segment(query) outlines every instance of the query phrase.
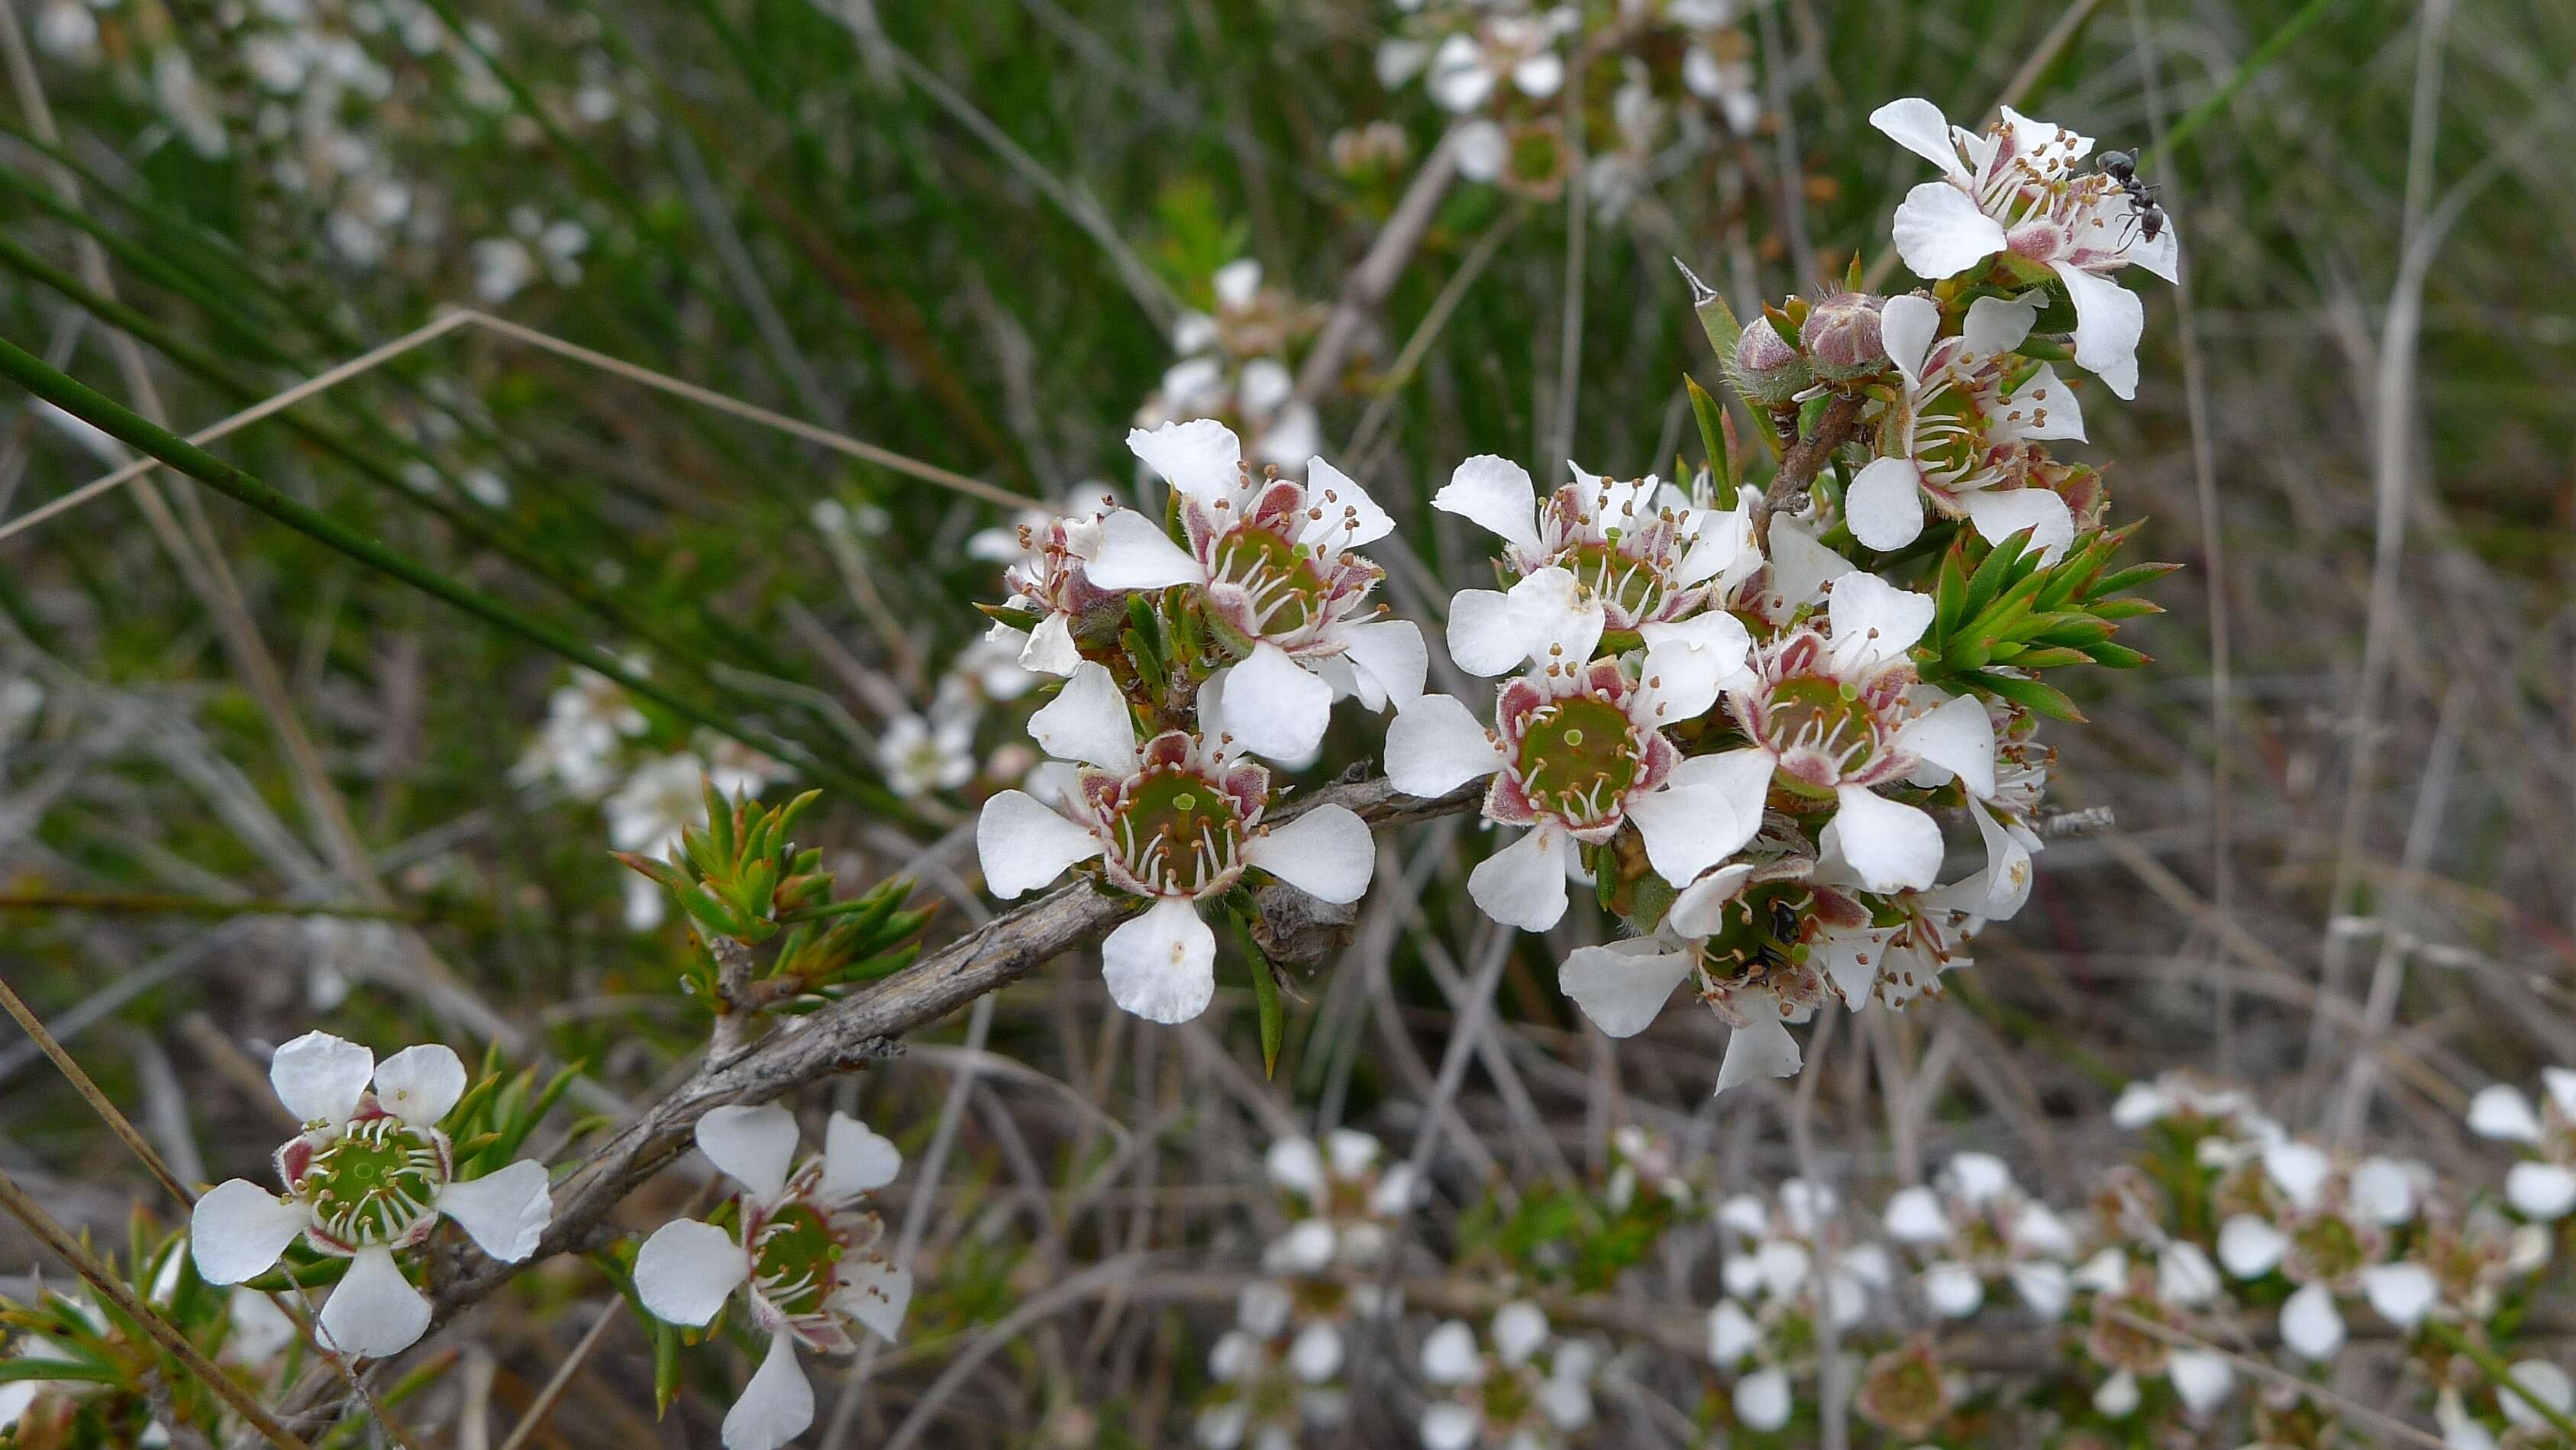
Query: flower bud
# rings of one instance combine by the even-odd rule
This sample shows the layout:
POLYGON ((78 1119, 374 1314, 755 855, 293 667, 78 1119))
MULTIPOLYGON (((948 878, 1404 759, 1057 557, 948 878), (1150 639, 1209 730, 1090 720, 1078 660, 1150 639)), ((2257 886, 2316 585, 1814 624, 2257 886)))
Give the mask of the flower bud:
POLYGON ((1846 382, 1868 377, 1885 369, 1889 362, 1882 339, 1881 314, 1883 299, 1867 293, 1842 292, 1816 302, 1801 329, 1801 340, 1817 374, 1831 381, 1846 382))
POLYGON ((1732 366, 1738 386, 1748 398, 1761 406, 1775 408, 1787 406, 1813 380, 1805 359, 1779 335, 1767 317, 1756 315, 1743 327, 1732 366))

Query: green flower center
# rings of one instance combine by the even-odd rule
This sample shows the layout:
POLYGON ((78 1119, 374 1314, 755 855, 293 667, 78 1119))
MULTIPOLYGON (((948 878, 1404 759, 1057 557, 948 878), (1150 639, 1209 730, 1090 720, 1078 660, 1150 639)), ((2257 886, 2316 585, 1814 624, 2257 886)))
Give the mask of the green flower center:
POLYGON ((1666 580, 1656 563, 1621 551, 1615 539, 1608 542, 1584 542, 1561 551, 1553 562, 1573 573, 1594 595, 1610 603, 1617 612, 1632 620, 1648 618, 1659 601, 1666 580))
POLYGON ((1632 747, 1630 721, 1617 706, 1598 698, 1580 696, 1548 703, 1535 709, 1524 724, 1515 771, 1526 797, 1534 804, 1571 820, 1586 821, 1607 817, 1635 779, 1638 763, 1632 747))
POLYGON ((1167 770, 1145 774, 1129 790, 1113 826, 1122 861, 1132 875, 1167 894, 1195 895, 1239 868, 1243 827, 1231 798, 1203 777, 1191 771, 1167 770))
MULTIPOLYGON (((1807 676, 1786 679, 1772 688, 1766 710, 1766 742, 1776 753, 1817 752, 1831 761, 1838 773, 1847 773, 1867 763, 1875 755, 1879 727, 1874 713, 1858 697, 1858 692, 1829 677, 1807 676)), ((1832 796, 1833 784, 1800 779, 1794 771, 1781 771, 1775 779, 1804 794, 1822 798, 1832 796)))
POLYGON ((836 1282, 838 1265, 846 1248, 825 1217, 803 1202, 791 1202, 763 1224, 755 1251, 755 1281, 763 1298, 789 1316, 802 1316, 820 1312, 836 1282))
POLYGON ((404 1125, 399 1118, 385 1116, 353 1122, 337 1140, 315 1152, 299 1188, 320 1224, 332 1237, 355 1248, 397 1243, 435 1213, 434 1202, 448 1180, 444 1153, 431 1133, 404 1125))
POLYGON ((1481 1386, 1482 1410, 1488 1424, 1508 1427, 1517 1425, 1530 1415, 1535 1405, 1534 1387, 1528 1382, 1524 1366, 1500 1367, 1488 1376, 1481 1386))
POLYGON ((2300 1260, 2311 1280, 2335 1280, 2357 1271, 2366 1257, 2364 1246, 2349 1225, 2339 1218, 2327 1215, 2301 1228, 2292 1236, 2300 1260))
POLYGON ((1986 450, 1987 420, 1969 389, 1953 384, 1916 408, 1912 452, 1917 461, 1945 479, 1963 476, 1982 464, 1986 450))
POLYGON ((1740 980, 1766 965, 1797 965, 1810 954, 1802 930, 1814 901, 1813 892, 1797 881, 1754 883, 1720 909, 1721 928, 1702 943, 1702 962, 1712 980, 1722 984, 1740 980))

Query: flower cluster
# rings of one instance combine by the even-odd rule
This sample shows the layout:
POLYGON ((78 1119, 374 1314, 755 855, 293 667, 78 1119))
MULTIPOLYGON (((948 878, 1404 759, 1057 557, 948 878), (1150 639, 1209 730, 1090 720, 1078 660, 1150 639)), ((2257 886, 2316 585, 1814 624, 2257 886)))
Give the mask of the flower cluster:
POLYGON ((1299 350, 1321 321, 1321 310, 1264 281, 1260 262, 1244 257, 1219 268, 1208 282, 1209 310, 1185 312, 1174 325, 1173 344, 1177 359, 1164 373, 1158 390, 1141 406, 1136 422, 1146 428, 1195 419, 1214 419, 1240 431, 1250 460, 1287 471, 1302 471, 1321 443, 1320 424, 1313 404, 1297 396, 1292 365, 1299 350))
POLYGON ((1422 1341, 1421 1372, 1431 1399, 1419 1421, 1424 1450, 1557 1450, 1594 1420, 1591 1383, 1600 1361, 1599 1348, 1589 1340, 1560 1338, 1537 1305, 1516 1301, 1497 1309, 1481 1338, 1467 1322, 1448 1319, 1422 1341))

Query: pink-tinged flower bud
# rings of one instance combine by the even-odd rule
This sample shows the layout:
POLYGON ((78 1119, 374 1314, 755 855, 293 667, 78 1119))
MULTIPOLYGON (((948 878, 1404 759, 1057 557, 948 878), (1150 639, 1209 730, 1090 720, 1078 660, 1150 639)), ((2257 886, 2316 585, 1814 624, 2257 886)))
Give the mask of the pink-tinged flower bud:
POLYGON ((1801 329, 1801 340, 1816 374, 1832 381, 1847 382, 1875 375, 1888 367, 1889 361, 1882 339, 1881 316, 1882 298, 1866 293, 1846 292, 1824 298, 1815 304, 1801 329))
POLYGON ((1756 316, 1742 330, 1733 361, 1734 376, 1745 396, 1764 407, 1778 408, 1789 405, 1813 379, 1805 359, 1779 335, 1766 316, 1756 316))

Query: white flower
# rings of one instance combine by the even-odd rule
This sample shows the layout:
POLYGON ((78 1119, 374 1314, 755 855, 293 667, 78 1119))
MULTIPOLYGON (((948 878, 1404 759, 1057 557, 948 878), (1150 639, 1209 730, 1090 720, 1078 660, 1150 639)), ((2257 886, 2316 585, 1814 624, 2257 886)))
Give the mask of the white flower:
POLYGON ((1424 70, 1426 88, 1437 103, 1455 115, 1481 109, 1506 80, 1522 95, 1539 101, 1554 96, 1563 86, 1568 70, 1556 47, 1560 38, 1580 28, 1580 15, 1569 6, 1532 14, 1495 13, 1482 17, 1472 30, 1452 31, 1427 53, 1413 48, 1417 43, 1400 43, 1380 48, 1378 63, 1381 80, 1398 85, 1416 69, 1424 70))
POLYGON ((1981 297, 1971 303, 1960 336, 1939 338, 1939 307, 1918 294, 1889 298, 1882 311, 1882 337, 1903 384, 1879 424, 1880 453, 1853 478, 1843 507, 1854 536, 1870 548, 1893 551, 1913 542, 1923 529, 1925 501, 1946 515, 1966 518, 1992 543, 2030 528, 2042 561, 2054 561, 2073 540, 2074 522, 2065 498, 2034 480, 2032 441, 2085 438, 2081 414, 2073 394, 2044 362, 2014 385, 2013 350, 2025 339, 2037 310, 2036 300, 1981 297))
POLYGON ((2178 242, 2169 224, 2149 238, 2127 193, 2106 174, 2077 168, 2093 146, 2091 139, 2003 108, 2001 124, 1982 136, 1951 126, 1931 102, 1907 97, 1874 111, 1871 123, 1898 143, 1942 167, 1945 179, 1914 186, 1896 213, 1893 239, 1909 267, 1927 280, 1949 279, 2003 253, 2032 268, 2045 268, 2064 285, 2076 310, 2075 359, 2124 399, 2134 396, 2137 373, 2134 349, 2143 333, 2143 303, 2109 276, 2132 263, 2170 282, 2177 278, 2178 242))
POLYGON ((200 1198, 191 1217, 192 1252, 199 1272, 210 1284, 233 1285, 271 1270, 298 1235, 320 1254, 352 1260, 319 1316, 325 1344, 351 1356, 386 1357, 412 1345, 428 1326, 431 1305, 405 1278, 394 1254, 425 1242, 442 1214, 454 1220, 485 1253, 505 1262, 522 1262, 534 1252, 552 1215, 547 1173, 543 1165, 525 1159, 476 1180, 456 1181, 454 1147, 436 1125, 458 1102, 468 1085, 464 1066, 452 1050, 435 1044, 409 1048, 378 1065, 367 1048, 315 1031, 278 1048, 269 1074, 280 1099, 305 1128, 275 1155, 283 1197, 241 1178, 220 1184, 200 1198))
POLYGON ((2073 1290, 2066 1262, 2075 1252, 2074 1234, 2050 1208, 2020 1191, 2002 1160, 1983 1153, 1960 1153, 1950 1160, 1932 1187, 1913 1186, 1890 1197, 1883 1223, 1891 1238, 1922 1251, 1928 1260, 1919 1281, 1928 1304, 1945 1317, 1963 1318, 1975 1313, 1983 1304, 1986 1283, 2008 1280, 2026 1304, 2044 1319, 2062 1316, 2073 1290))
MULTIPOLYGON (((2563 1418, 2576 1411, 2576 1383, 2565 1368, 2535 1359, 2516 1362, 2506 1370, 2514 1382, 2563 1418)), ((2509 1424, 2538 1436, 2553 1432, 2554 1426, 2540 1411, 2512 1390, 2498 1387, 2498 1401, 2509 1424)))
POLYGON ((1833 581, 1824 631, 1804 626, 1756 650, 1751 683, 1727 692, 1730 709, 1751 745, 1706 759, 1707 778, 1727 793, 1737 830, 1756 822, 1774 782, 1802 796, 1830 803, 1841 856, 1869 891, 1932 888, 1944 854, 1939 826, 1928 811, 1878 795, 1876 787, 1899 783, 1928 763, 1957 775, 1976 796, 1995 792, 1993 728, 1982 703, 1963 696, 1927 709, 1908 708, 1915 673, 1907 653, 1933 621, 1934 600, 1855 571, 1833 581))
MULTIPOLYGON (((1434 506, 1474 521, 1503 540, 1505 567, 1523 579, 1553 567, 1572 574, 1602 609, 1606 631, 1634 631, 1648 623, 1679 621, 1709 604, 1721 605, 1764 564, 1752 530, 1751 493, 1726 512, 1695 503, 1653 476, 1629 483, 1592 475, 1570 464, 1575 478, 1540 501, 1529 473, 1508 459, 1481 454, 1460 464, 1433 500, 1434 506)), ((1462 667, 1488 676, 1520 664, 1519 640, 1503 630, 1473 629, 1462 637, 1453 612, 1451 646, 1462 667)), ((1480 590, 1461 593, 1452 610, 1471 609, 1473 619, 1489 625, 1503 619, 1502 595, 1480 590)))
POLYGON ((878 762, 892 790, 900 797, 910 799, 937 790, 953 790, 966 784, 976 773, 973 718, 951 713, 934 724, 918 715, 908 713, 895 718, 878 741, 878 762))
POLYGON ((1215 1385, 1195 1420, 1194 1437, 1203 1450, 1230 1450, 1249 1441, 1258 1450, 1291 1450, 1304 1428, 1326 1429, 1339 1425, 1347 1413, 1347 1393, 1335 1382, 1343 1366, 1344 1345, 1338 1327, 1326 1321, 1291 1327, 1297 1306, 1288 1289, 1277 1283, 1257 1279, 1244 1287, 1238 1298, 1237 1326, 1218 1338, 1209 1355, 1209 1373, 1215 1385))
POLYGON ((894 1265, 883 1250, 883 1220, 863 1206, 867 1193, 892 1181, 903 1161, 894 1145, 844 1113, 830 1117, 824 1151, 794 1164, 799 1134, 793 1113, 774 1105, 729 1105, 707 1112, 695 1130, 699 1150, 744 1188, 732 1230, 688 1218, 666 1223, 643 1244, 635 1264, 635 1287, 646 1309, 669 1324, 705 1326, 740 1288, 754 1329, 769 1338, 768 1354, 726 1417, 722 1433, 727 1450, 771 1450, 792 1440, 812 1422, 814 1395, 797 1359, 798 1348, 832 1354, 854 1349, 853 1323, 894 1341, 912 1293, 911 1271, 894 1265))
POLYGON ((1061 517, 1027 510, 1015 528, 1016 553, 1007 553, 989 529, 969 542, 971 554, 1004 560, 1005 606, 1038 615, 1035 625, 1025 630, 997 619, 986 638, 1016 648, 1018 664, 1033 673, 1069 676, 1081 659, 1076 630, 1112 611, 1117 596, 1090 580, 1086 567, 1102 545, 1102 520, 1117 507, 1114 499, 1104 493, 1092 505, 1071 504, 1061 517))
POLYGON ((1459 1320, 1445 1321, 1424 1339, 1421 1364, 1424 1380, 1444 1395, 1434 1397, 1418 1422, 1425 1450, 1461 1450, 1477 1445, 1523 1450, 1549 1450, 1592 1423, 1594 1408, 1590 1386, 1600 1353, 1590 1341, 1557 1339, 1540 1308, 1517 1300, 1498 1309, 1487 1328, 1490 1349, 1480 1348, 1474 1330, 1459 1320))
POLYGON ((2467 1122, 2479 1136, 2529 1145, 2539 1156, 2518 1162, 2509 1170, 2505 1186, 2507 1199, 2524 1218, 2552 1223, 2576 1208, 2576 1070, 2554 1067, 2543 1069, 2544 1096, 2538 1110, 2518 1089, 2498 1083, 2481 1090, 2471 1101, 2467 1122))
POLYGON ((1485 860, 1470 876, 1470 893, 1493 919, 1530 930, 1546 930, 1561 917, 1577 844, 1604 845, 1633 821, 1654 867, 1669 880, 1687 881, 1749 839, 1758 822, 1735 816, 1712 764, 1686 760, 1661 730, 1706 712, 1723 684, 1740 676, 1749 641, 1740 622, 1722 612, 1642 627, 1645 651, 1634 675, 1615 657, 1592 658, 1605 624, 1602 604, 1561 567, 1531 573, 1505 594, 1466 590, 1452 604, 1450 635, 1453 652, 1470 668, 1486 674, 1528 662, 1534 667, 1504 684, 1496 703, 1497 728, 1489 732, 1454 698, 1430 694, 1402 708, 1387 732, 1386 761, 1391 783, 1408 794, 1437 797, 1476 777, 1492 775, 1483 812, 1490 822, 1532 828, 1518 842, 1485 860))
POLYGON ((2267 1146, 2260 1155, 2261 1175, 2269 1190, 2266 1213, 2239 1212, 2220 1225, 2219 1260, 2239 1279, 2259 1278, 2277 1269, 2298 1288, 2281 1308, 2280 1325, 2284 1343, 2313 1362, 2331 1359, 2347 1335, 2337 1296, 2360 1295, 2390 1323, 2410 1330, 2430 1311, 2440 1286, 2428 1268, 2410 1261, 2380 1261, 2391 1240, 2390 1229, 2413 1219, 2418 1205, 2413 1169, 2383 1157, 2340 1165, 2308 1143, 2286 1140, 2267 1146))
POLYGON ((595 672, 576 668, 570 681, 549 695, 547 717, 538 735, 512 770, 512 779, 525 785, 551 776, 578 800, 597 800, 617 783, 623 743, 646 732, 649 723, 620 686, 595 672))
POLYGON ((1209 621, 1242 662, 1230 675, 1235 727, 1243 748, 1277 761, 1299 761, 1311 756, 1322 739, 1333 699, 1353 693, 1371 710, 1419 697, 1428 658, 1418 630, 1410 621, 1384 619, 1368 600, 1384 571, 1349 550, 1390 533, 1393 520, 1356 484, 1318 456, 1308 462, 1308 482, 1252 472, 1230 428, 1202 419, 1129 434, 1129 446, 1178 492, 1186 549, 1140 512, 1116 510, 1103 521, 1101 547, 1087 568, 1093 583, 1112 589, 1157 589, 1186 584, 1199 590, 1209 621))
POLYGON ((1222 673, 1201 688, 1201 735, 1170 730, 1139 746, 1130 709, 1104 666, 1085 661, 1058 697, 1031 717, 1031 733, 1057 759, 1081 762, 1077 788, 1056 810, 1021 790, 1001 791, 985 804, 976 829, 979 854, 990 890, 1007 900, 1044 885, 1077 863, 1099 857, 1108 884, 1154 904, 1113 931, 1103 943, 1103 978, 1119 1006, 1155 1022, 1176 1023, 1195 1018, 1213 997, 1215 940, 1197 905, 1224 895, 1254 866, 1326 902, 1350 903, 1366 893, 1376 854, 1366 823, 1341 805, 1322 804, 1275 828, 1261 825, 1271 794, 1268 771, 1243 757, 1227 731, 1234 672, 1222 673))
POLYGON ((1372 1135, 1343 1127, 1328 1134, 1322 1145, 1302 1136, 1275 1141, 1265 1156, 1265 1170, 1272 1183, 1286 1194, 1298 1219, 1265 1257, 1265 1266, 1277 1271, 1316 1273, 1337 1266, 1358 1269, 1377 1268, 1390 1248, 1395 1223, 1411 1210, 1419 1185, 1408 1163, 1383 1163, 1383 1145, 1372 1135))

